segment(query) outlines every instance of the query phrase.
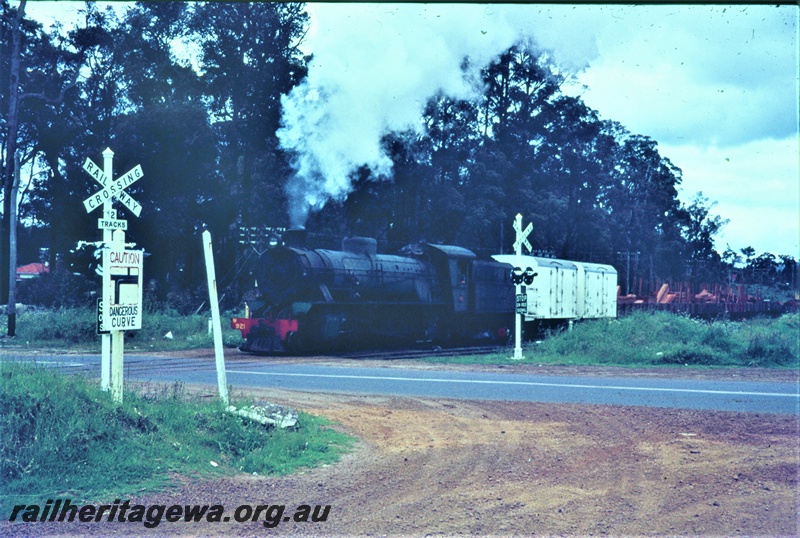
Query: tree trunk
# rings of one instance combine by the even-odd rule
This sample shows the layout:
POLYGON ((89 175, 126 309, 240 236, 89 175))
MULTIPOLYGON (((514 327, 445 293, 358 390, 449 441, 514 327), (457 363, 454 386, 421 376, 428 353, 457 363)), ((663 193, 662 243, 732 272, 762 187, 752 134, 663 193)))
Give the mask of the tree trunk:
POLYGON ((3 211, 3 225, 0 229, 0 235, 2 239, 0 243, 0 303, 8 303, 9 266, 10 262, 10 235, 12 227, 15 227, 15 222, 11 222, 11 193, 15 176, 15 166, 13 162, 17 148, 18 122, 19 88, 19 76, 21 60, 20 56, 21 42, 21 21, 23 17, 26 0, 21 0, 12 26, 10 67, 9 80, 9 106, 7 114, 7 146, 5 156, 6 161, 3 170, 3 192, 4 196, 3 211))

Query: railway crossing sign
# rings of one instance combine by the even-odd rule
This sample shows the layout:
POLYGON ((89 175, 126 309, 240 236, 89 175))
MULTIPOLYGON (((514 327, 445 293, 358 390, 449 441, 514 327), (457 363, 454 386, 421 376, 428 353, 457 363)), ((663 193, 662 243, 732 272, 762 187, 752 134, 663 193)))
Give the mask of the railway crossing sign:
POLYGON ((104 230, 127 230, 127 220, 115 218, 117 215, 116 210, 104 211, 103 217, 98 219, 98 228, 104 230))
POLYGON ((516 309, 515 313, 519 315, 523 315, 527 313, 527 293, 519 293, 515 295, 516 299, 516 309))
POLYGON ((102 350, 101 367, 101 389, 110 390, 115 403, 122 403, 123 391, 124 331, 142 328, 142 263, 144 251, 126 250, 125 235, 127 220, 117 219, 117 213, 112 207, 113 200, 117 200, 136 216, 140 216, 142 206, 124 190, 143 177, 142 167, 138 165, 112 181, 114 152, 109 148, 103 151, 104 165, 102 169, 87 156, 82 168, 102 187, 82 202, 87 214, 102 206, 102 217, 98 219, 98 228, 103 231, 102 268, 102 297, 97 306, 97 331, 101 337, 102 350))
MULTIPOLYGON (((143 176, 143 171, 139 164, 118 178, 112 181, 88 156, 84 163, 83 168, 95 181, 101 185, 102 189, 93 194, 82 203, 88 213, 114 199, 119 201, 138 218, 143 207, 124 190, 143 176)), ((105 228, 101 229, 124 229, 122 228, 105 228)))
POLYGON ((523 230, 522 227, 522 217, 520 213, 515 220, 513 227, 517 234, 516 240, 513 246, 515 251, 519 253, 521 250, 521 246, 525 246, 529 252, 533 249, 530 243, 527 239, 527 237, 533 229, 532 223, 529 223, 527 227, 523 230))

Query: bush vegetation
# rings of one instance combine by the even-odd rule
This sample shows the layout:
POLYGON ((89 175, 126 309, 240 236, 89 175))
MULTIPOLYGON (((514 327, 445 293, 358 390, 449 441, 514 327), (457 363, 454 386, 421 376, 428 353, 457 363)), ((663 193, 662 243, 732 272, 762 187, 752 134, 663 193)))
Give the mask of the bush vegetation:
MULTIPOLYGON (((704 321, 664 312, 649 313, 640 312, 616 319, 575 322, 572 332, 563 328, 551 331, 540 342, 524 344, 526 361, 544 364, 590 364, 632 366, 674 365, 757 367, 800 367, 800 313, 786 314, 777 318, 758 318, 741 321, 704 321)), ((97 352, 100 346, 95 330, 94 311, 86 308, 70 308, 48 309, 27 307, 19 313, 17 323, 17 337, 13 339, 0 338, 0 349, 18 349, 65 348, 97 352)), ((127 332, 125 346, 127 351, 164 351, 213 347, 213 338, 208 332, 208 314, 181 315, 174 310, 162 309, 144 313, 142 330, 127 332)), ((506 363, 510 354, 504 351, 496 354, 461 357, 429 357, 430 362, 487 363, 506 363)), ((222 315, 223 342, 226 347, 237 347, 241 342, 241 334, 228 326, 227 319, 237 314, 229 312, 222 315)))
MULTIPOLYGON (((574 324, 573 330, 560 329, 552 331, 540 341, 523 345, 524 362, 540 364, 573 365, 657 366, 674 365, 746 367, 800 367, 800 314, 784 314, 778 318, 759 318, 742 321, 702 321, 685 316, 662 312, 650 313, 640 312, 616 319, 584 321, 574 324)), ((428 359, 434 362, 485 363, 509 363, 510 352, 481 356, 428 359)))
POLYGON ((613 320, 591 321, 577 324, 572 331, 564 331, 550 337, 529 350, 534 361, 628 365, 677 365, 781 367, 797 366, 800 360, 800 324, 798 315, 786 315, 775 319, 761 318, 745 321, 722 321, 708 322, 668 313, 641 313, 613 320))
POLYGON ((123 405, 115 405, 108 394, 82 376, 64 376, 53 370, 10 362, 0 362, 3 389, 0 393, 0 504, 32 503, 58 495, 67 495, 74 499, 96 500, 108 495, 119 496, 167 486, 173 473, 203 477, 239 471, 263 474, 285 474, 299 467, 317 465, 335 460, 351 444, 351 438, 328 427, 324 419, 301 413, 297 426, 292 429, 268 428, 224 411, 220 402, 203 402, 184 393, 182 385, 173 385, 146 396, 125 392, 123 405))
MULTIPOLYGON (((16 338, 9 340, 0 338, 0 348, 29 348, 36 349, 47 348, 62 349, 66 346, 72 349, 88 351, 100 350, 100 341, 96 333, 95 310, 87 308, 46 308, 25 306, 17 315, 16 338)), ((170 309, 144 311, 141 330, 126 332, 125 347, 127 351, 164 351, 213 347, 213 337, 208 332, 209 313, 184 315, 170 309)), ((222 315, 223 344, 233 348, 241 342, 241 333, 230 328, 228 324, 231 313, 222 315)))

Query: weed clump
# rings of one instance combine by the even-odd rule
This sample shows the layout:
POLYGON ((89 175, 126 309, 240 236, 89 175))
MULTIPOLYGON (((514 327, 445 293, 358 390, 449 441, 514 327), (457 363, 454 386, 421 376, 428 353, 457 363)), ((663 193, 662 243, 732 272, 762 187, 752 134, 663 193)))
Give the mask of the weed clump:
POLYGON ((302 413, 293 430, 275 430, 226 412, 220 403, 201 402, 183 393, 177 385, 160 393, 143 396, 126 392, 123 405, 116 405, 108 394, 81 376, 65 376, 51 369, 3 361, 0 366, 3 389, 0 393, 0 499, 12 498, 29 503, 59 495, 88 500, 112 493, 117 496, 147 489, 158 489, 167 486, 173 473, 203 476, 240 470, 262 474, 288 473, 296 468, 334 461, 351 442, 350 438, 327 427, 324 420, 302 413))
POLYGON ((534 362, 556 364, 601 364, 631 366, 671 365, 786 367, 800 367, 800 314, 787 314, 779 318, 761 318, 743 321, 702 321, 685 316, 662 312, 650 313, 639 312, 617 319, 576 322, 573 331, 554 331, 537 346, 530 346, 527 353, 534 362))

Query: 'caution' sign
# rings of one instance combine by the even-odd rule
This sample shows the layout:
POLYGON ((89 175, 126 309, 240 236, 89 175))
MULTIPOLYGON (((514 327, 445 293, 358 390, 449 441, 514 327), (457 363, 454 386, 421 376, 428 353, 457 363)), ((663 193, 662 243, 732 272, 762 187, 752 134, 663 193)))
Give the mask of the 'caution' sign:
POLYGON ((142 273, 144 250, 120 250, 106 249, 104 254, 103 290, 102 327, 106 331, 123 330, 141 330, 142 320, 142 273))

